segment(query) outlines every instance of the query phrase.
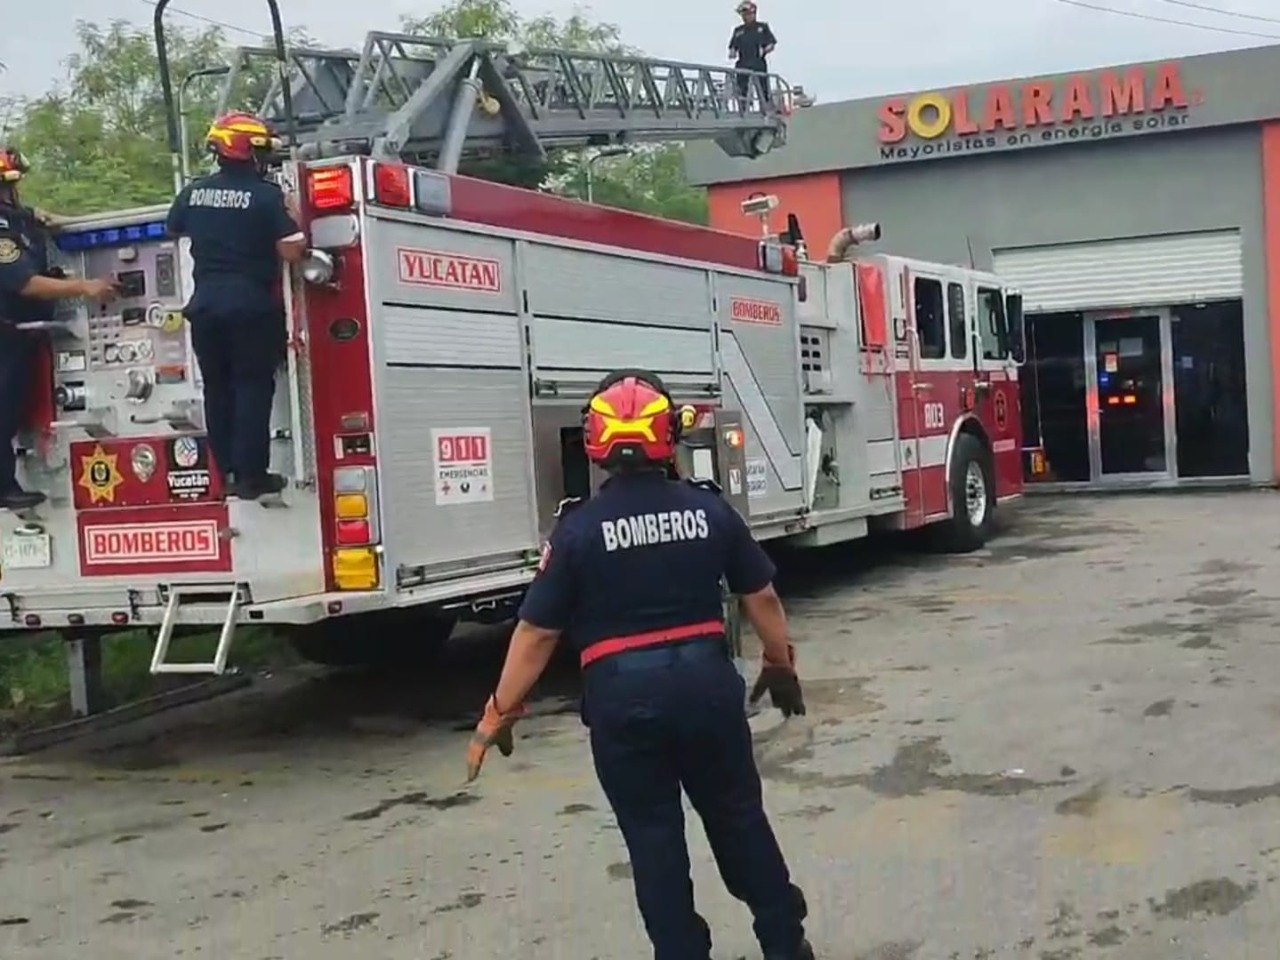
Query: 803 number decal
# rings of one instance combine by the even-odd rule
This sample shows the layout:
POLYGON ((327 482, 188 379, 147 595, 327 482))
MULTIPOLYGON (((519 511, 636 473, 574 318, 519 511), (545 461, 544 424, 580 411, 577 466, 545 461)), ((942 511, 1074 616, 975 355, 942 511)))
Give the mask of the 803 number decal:
POLYGON ((943 403, 924 403, 923 408, 923 425, 925 430, 940 430, 945 428, 946 424, 945 410, 943 403))

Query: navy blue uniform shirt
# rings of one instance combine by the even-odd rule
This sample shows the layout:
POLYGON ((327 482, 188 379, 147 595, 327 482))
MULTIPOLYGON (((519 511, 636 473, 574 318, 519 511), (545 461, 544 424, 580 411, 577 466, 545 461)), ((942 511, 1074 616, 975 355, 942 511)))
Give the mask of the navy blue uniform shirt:
POLYGON ((55 306, 52 301, 42 301, 23 296, 19 293, 33 277, 46 274, 49 266, 48 261, 47 235, 30 210, 0 204, 0 323, 15 323, 48 320, 54 316, 55 306))
POLYGON ((281 262, 276 249, 277 241, 304 237, 300 228, 288 211, 282 190, 251 167, 226 167, 185 187, 174 201, 166 222, 170 235, 190 238, 195 290, 189 309, 256 309, 275 302, 281 262))
POLYGON ((776 45, 777 41, 768 24, 761 21, 739 24, 733 32, 729 45, 729 50, 736 55, 736 66, 741 69, 763 71, 767 70, 765 47, 776 45))
POLYGON ((735 594, 750 594, 770 584, 776 569, 742 518, 718 493, 653 473, 610 478, 597 495, 560 518, 545 548, 539 573, 530 586, 519 611, 520 618, 540 628, 565 631, 578 653, 598 641, 723 619, 722 576, 735 594))

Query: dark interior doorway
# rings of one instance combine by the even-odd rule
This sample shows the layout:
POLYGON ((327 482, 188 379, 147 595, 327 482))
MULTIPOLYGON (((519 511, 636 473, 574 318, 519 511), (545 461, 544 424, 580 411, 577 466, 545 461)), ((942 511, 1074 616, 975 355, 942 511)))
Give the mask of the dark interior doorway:
POLYGON ((1019 376, 1024 385, 1022 400, 1023 434, 1027 445, 1043 444, 1047 468, 1045 474, 1031 479, 1049 482, 1086 482, 1091 479, 1086 408, 1086 388, 1083 315, 1079 312, 1033 314, 1026 317, 1027 360, 1019 376))
POLYGON ((1231 300, 1176 307, 1172 309, 1172 341, 1178 476, 1187 478, 1248 476, 1249 472, 1248 411, 1246 390, 1242 300, 1231 300))

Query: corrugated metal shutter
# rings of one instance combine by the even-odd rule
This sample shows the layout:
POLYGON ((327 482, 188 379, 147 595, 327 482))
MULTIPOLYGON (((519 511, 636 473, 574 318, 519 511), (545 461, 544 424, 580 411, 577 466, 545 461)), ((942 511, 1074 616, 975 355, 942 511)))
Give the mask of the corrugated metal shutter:
POLYGON ((1242 297, 1241 237, 1238 231, 1219 231, 999 250, 993 251, 994 271, 1023 293, 1026 312, 1041 312, 1171 304, 1242 297))

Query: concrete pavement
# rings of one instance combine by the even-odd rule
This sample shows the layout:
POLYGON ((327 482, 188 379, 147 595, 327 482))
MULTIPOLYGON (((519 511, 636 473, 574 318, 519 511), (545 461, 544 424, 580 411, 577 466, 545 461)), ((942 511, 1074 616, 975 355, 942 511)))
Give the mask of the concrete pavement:
MULTIPOLYGON (((922 556, 879 545, 800 558, 785 580, 810 711, 804 720, 756 719, 768 808, 811 907, 813 941, 825 960, 1194 960, 1275 960, 1280 934, 1280 736, 1280 495, 1247 493, 1032 501, 992 548, 962 559, 922 556)), ((494 756, 473 789, 461 787, 466 731, 500 662, 500 643, 481 640, 458 650, 446 676, 385 679, 302 673, 268 679, 251 690, 0 767, 0 956, 7 960, 171 960, 175 957, 408 960, 634 960, 648 954, 631 897, 627 856, 595 780, 572 700, 572 669, 552 675, 510 761, 494 756)), ((689 825, 700 907, 715 930, 718 957, 755 957, 747 915, 720 887, 699 825, 689 825)))

